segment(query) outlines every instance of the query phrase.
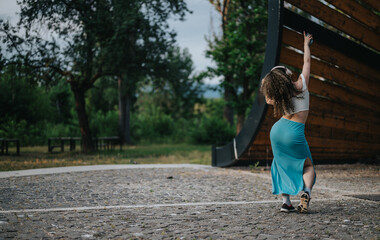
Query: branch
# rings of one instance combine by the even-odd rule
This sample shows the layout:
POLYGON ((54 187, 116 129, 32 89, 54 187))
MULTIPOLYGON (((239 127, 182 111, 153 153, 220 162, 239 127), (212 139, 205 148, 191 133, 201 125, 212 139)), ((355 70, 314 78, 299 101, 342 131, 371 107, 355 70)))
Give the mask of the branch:
POLYGON ((10 40, 11 44, 15 50, 16 50, 19 55, 22 55, 21 51, 18 49, 18 45, 14 42, 13 38, 13 34, 12 36, 9 32, 10 31, 4 30, 1 31, 4 32, 6 35, 6 39, 10 40))
POLYGON ((224 0, 223 3, 223 11, 222 15, 224 23, 228 22, 227 21, 227 17, 229 6, 230 0, 224 0))
POLYGON ((96 73, 92 76, 89 82, 88 87, 89 89, 92 85, 93 87, 93 85, 97 79, 103 76, 102 71, 102 67, 100 67, 96 73))
MULTIPOLYGON (((74 7, 73 6, 71 3, 73 2, 71 1, 63 1, 63 3, 67 8, 68 9, 73 9, 77 11, 82 18, 82 19, 86 19, 90 20, 89 19, 83 12, 78 9, 77 9, 74 7)), ((95 1, 93 0, 90 5, 91 6, 93 5, 95 1)))
POLYGON ((85 89, 88 89, 92 87, 96 80, 102 77, 107 76, 111 76, 116 74, 112 71, 103 71, 104 62, 104 58, 101 62, 99 67, 97 71, 90 79, 88 83, 87 85, 86 83, 85 89))
POLYGON ((49 66, 50 65, 46 66, 50 68, 53 70, 57 73, 65 77, 66 77, 70 78, 66 81, 69 83, 73 81, 74 77, 74 75, 69 71, 65 71, 58 67, 58 66, 51 65, 49 66))
POLYGON ((214 6, 219 13, 223 16, 223 13, 222 12, 220 0, 217 1, 217 2, 214 0, 209 0, 209 1, 213 6, 214 4, 214 6))

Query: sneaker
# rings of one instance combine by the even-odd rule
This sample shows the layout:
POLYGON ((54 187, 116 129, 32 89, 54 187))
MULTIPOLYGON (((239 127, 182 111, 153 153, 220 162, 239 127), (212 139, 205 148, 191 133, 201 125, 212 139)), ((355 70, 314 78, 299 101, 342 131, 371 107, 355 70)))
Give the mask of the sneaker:
POLYGON ((285 212, 287 213, 295 211, 295 209, 291 204, 290 206, 285 203, 284 203, 281 208, 280 210, 281 212, 285 212))
POLYGON ((297 208, 300 213, 306 213, 308 212, 308 208, 309 204, 311 197, 310 199, 309 193, 306 192, 301 195, 300 203, 297 208))

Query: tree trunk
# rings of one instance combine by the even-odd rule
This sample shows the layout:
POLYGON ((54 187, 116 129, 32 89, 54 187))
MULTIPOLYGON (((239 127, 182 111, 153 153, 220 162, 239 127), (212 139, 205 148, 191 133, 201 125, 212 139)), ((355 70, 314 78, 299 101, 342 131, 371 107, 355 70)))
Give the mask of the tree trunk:
POLYGON ((71 88, 74 94, 76 110, 77 113, 82 140, 82 151, 88 153, 86 152, 91 152, 95 150, 94 142, 93 142, 89 125, 88 117, 86 112, 85 105, 85 92, 82 88, 78 88, 75 84, 71 84, 71 88))
MULTIPOLYGON (((221 15, 221 19, 222 37, 225 42, 226 40, 226 28, 228 21, 228 12, 229 8, 230 0, 209 0, 209 1, 221 15)), ((234 120, 233 122, 234 112, 232 107, 228 105, 228 102, 230 102, 232 96, 231 89, 225 85, 224 90, 224 99, 226 103, 227 103, 224 107, 223 113, 223 117, 232 127, 234 120)), ((227 76, 225 76, 225 80, 228 84, 231 83, 231 79, 227 76)), ((225 53, 226 62, 228 58, 228 57, 225 53)))
POLYGON ((231 99, 232 95, 230 91, 230 88, 226 87, 224 89, 224 99, 226 103, 225 107, 224 105, 223 117, 230 125, 231 126, 232 126, 234 121, 233 119, 234 115, 234 111, 233 111, 232 107, 229 106, 228 103, 231 99))
MULTIPOLYGON (((232 107, 228 105, 228 102, 230 102, 233 94, 231 91, 233 90, 228 86, 232 81, 231 77, 227 76, 225 76, 225 80, 227 83, 224 88, 224 99, 227 104, 224 107, 223 116, 226 121, 231 125, 229 126, 233 126, 234 122, 234 111, 232 107)), ((222 29, 223 39, 225 43, 227 39, 226 32, 226 26, 228 22, 228 13, 230 0, 223 0, 222 9, 221 7, 222 23, 222 29)), ((225 62, 229 61, 228 60, 228 56, 229 55, 225 54, 225 62)))
POLYGON ((244 124, 245 120, 245 114, 244 112, 242 113, 238 113, 237 122, 236 135, 238 135, 242 128, 244 124))
POLYGON ((131 97, 132 97, 130 91, 128 91, 127 87, 125 82, 126 80, 119 77, 118 80, 119 102, 119 130, 121 138, 123 143, 127 144, 131 144, 130 120, 131 102, 132 102, 131 97))
POLYGON ((247 103, 252 93, 252 91, 249 87, 249 83, 250 79, 246 77, 243 82, 243 91, 239 103, 243 105, 241 105, 239 106, 237 112, 237 122, 236 135, 240 132, 244 124, 245 120, 245 117, 247 106, 248 108, 247 103))

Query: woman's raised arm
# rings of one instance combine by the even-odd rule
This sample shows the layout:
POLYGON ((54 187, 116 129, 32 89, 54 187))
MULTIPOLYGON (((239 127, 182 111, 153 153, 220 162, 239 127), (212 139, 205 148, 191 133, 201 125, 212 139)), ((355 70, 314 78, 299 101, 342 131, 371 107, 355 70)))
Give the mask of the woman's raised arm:
POLYGON ((306 84, 308 87, 310 72, 311 59, 310 54, 311 56, 310 49, 310 42, 312 38, 312 35, 306 35, 305 31, 304 34, 304 57, 303 55, 304 61, 302 71, 303 77, 304 75, 306 82, 306 84))

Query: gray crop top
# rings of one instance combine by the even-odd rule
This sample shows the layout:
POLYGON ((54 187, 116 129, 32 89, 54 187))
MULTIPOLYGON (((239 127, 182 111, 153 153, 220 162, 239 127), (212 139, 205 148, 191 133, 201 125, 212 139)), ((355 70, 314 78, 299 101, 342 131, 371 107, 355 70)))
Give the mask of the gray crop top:
POLYGON ((296 113, 303 111, 309 110, 309 92, 307 88, 306 83, 305 77, 301 73, 302 83, 302 93, 301 93, 295 97, 294 97, 291 99, 293 103, 294 107, 294 111, 292 111, 291 108, 287 114, 290 114, 288 115, 296 113), (300 97, 302 98, 299 98, 300 97))

